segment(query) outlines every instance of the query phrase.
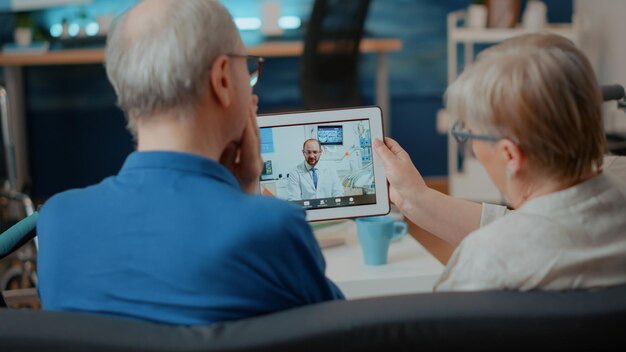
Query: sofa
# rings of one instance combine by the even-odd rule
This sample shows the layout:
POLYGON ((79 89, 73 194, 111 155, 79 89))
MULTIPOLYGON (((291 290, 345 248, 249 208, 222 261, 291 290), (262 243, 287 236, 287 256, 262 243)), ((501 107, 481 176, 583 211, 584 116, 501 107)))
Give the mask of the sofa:
POLYGON ((528 292, 500 291, 416 294, 329 302, 292 309, 238 321, 219 323, 208 326, 173 326, 87 313, 0 309, 0 350, 4 352, 13 351, 413 351, 458 349, 496 350, 543 349, 558 350, 568 348, 595 350, 622 349, 626 341, 626 285, 596 290, 558 292, 538 291, 528 292))

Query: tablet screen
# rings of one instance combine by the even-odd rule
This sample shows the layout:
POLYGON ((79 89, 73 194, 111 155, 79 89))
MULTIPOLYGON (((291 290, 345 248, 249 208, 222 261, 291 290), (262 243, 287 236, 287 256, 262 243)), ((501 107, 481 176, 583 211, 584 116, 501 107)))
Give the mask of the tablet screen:
POLYGON ((270 195, 299 204, 308 210, 326 208, 349 207, 376 203, 376 190, 372 154, 370 124, 369 119, 355 119, 347 121, 338 121, 323 123, 268 127, 260 127, 261 153, 264 163, 261 179, 261 190, 263 194, 270 195))

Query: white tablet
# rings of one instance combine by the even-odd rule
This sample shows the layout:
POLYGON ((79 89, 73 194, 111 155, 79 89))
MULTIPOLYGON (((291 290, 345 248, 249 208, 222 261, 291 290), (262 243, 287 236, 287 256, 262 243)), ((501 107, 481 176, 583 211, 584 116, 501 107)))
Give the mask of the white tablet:
POLYGON ((354 108, 261 115, 257 118, 260 130, 261 152, 264 163, 260 184, 262 194, 269 195, 299 204, 307 210, 307 220, 314 221, 388 214, 390 209, 387 184, 382 164, 372 150, 372 141, 377 138, 383 140, 383 129, 381 111, 379 107, 354 108))

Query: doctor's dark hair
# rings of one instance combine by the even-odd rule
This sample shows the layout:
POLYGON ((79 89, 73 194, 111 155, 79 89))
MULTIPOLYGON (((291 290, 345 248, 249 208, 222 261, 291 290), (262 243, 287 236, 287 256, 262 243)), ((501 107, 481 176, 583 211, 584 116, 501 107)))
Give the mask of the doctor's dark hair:
POLYGON ((194 114, 198 99, 208 87, 207 81, 211 65, 218 56, 232 52, 241 40, 237 29, 230 14, 217 0, 190 0, 180 1, 170 0, 166 8, 154 18, 147 19, 147 29, 143 28, 140 33, 131 32, 132 24, 127 20, 129 11, 116 19, 108 35, 105 52, 105 63, 107 75, 117 94, 118 104, 126 114, 129 130, 135 135, 138 121, 158 112, 171 114, 182 119, 194 114))
POLYGON ((591 64, 582 52, 569 39, 553 34, 529 34, 513 38, 482 52, 475 63, 468 68, 448 87, 445 97, 447 109, 452 116, 469 124, 476 133, 500 136, 511 139, 520 147, 532 167, 549 177, 565 181, 577 181, 590 172, 601 168, 607 144, 602 123, 601 108, 602 101, 601 92, 591 64))

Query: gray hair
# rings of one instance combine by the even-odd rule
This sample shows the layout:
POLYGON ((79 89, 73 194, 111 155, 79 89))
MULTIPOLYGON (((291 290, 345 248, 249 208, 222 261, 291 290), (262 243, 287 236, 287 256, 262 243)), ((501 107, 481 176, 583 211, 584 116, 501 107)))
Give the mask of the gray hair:
POLYGON ((606 144, 601 115, 601 94, 593 69, 585 55, 568 39, 552 34, 527 34, 507 40, 482 52, 475 63, 464 71, 455 82, 448 87, 446 94, 446 106, 452 116, 471 123, 477 132, 506 137, 516 142, 525 153, 529 161, 555 178, 566 181, 577 181, 591 170, 601 168, 606 144))
POLYGON ((209 71, 214 60, 220 55, 233 52, 241 41, 239 34, 230 14, 217 0, 186 0, 169 2, 161 18, 151 18, 148 30, 144 30, 139 34, 130 33, 126 28, 128 24, 128 12, 119 17, 114 23, 107 39, 105 54, 106 71, 118 97, 118 105, 126 114, 129 130, 135 135, 138 121, 156 112, 169 112, 182 119, 193 114, 199 97, 206 92, 209 71))

